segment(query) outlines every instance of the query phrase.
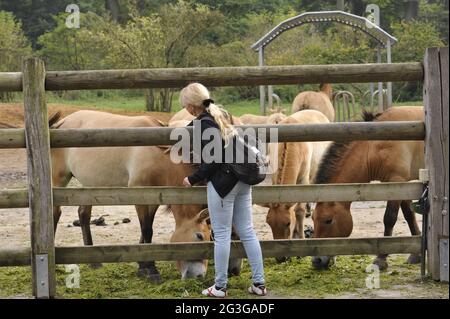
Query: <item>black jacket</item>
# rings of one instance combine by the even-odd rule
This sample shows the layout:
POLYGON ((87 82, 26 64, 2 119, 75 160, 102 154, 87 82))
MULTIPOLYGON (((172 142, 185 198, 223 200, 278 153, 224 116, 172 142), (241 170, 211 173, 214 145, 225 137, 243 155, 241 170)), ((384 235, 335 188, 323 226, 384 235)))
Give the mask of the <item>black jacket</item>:
MULTIPOLYGON (((218 163, 214 162, 210 163, 205 163, 202 157, 201 159, 201 163, 196 171, 188 177, 190 183, 193 185, 203 181, 211 181, 211 182, 219 196, 223 198, 234 188, 238 181, 235 175, 223 164, 225 159, 224 142, 221 138, 220 140, 222 151, 222 162, 218 163)), ((200 120, 202 137, 204 131, 209 128, 214 128, 220 131, 219 127, 212 116, 209 113, 205 112, 198 116, 195 120, 200 120)), ((201 139, 201 149, 202 153, 205 146, 206 145, 213 141, 213 136, 208 139, 201 139)), ((189 126, 193 126, 193 121, 188 125, 189 126)))

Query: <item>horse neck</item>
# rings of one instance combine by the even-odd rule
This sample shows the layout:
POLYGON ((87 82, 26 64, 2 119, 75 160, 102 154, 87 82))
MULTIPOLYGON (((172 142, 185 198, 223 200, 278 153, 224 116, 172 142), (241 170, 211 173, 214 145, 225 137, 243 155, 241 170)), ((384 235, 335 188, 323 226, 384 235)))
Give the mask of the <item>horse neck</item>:
POLYGON ((321 92, 325 94, 331 99, 332 93, 332 85, 330 84, 323 84, 320 89, 320 93, 321 92))
POLYGON ((300 171, 301 167, 302 160, 297 156, 296 152, 296 148, 294 143, 279 143, 279 147, 278 166, 277 174, 273 180, 274 184, 280 185, 285 184, 296 184, 298 175, 300 171))
POLYGON ((368 162, 368 145, 367 141, 356 141, 351 144, 346 152, 339 162, 335 169, 335 174, 329 183, 366 183, 370 181, 369 167, 368 162))
MULTIPOLYGON (((168 157, 165 162, 169 164, 166 168, 166 172, 170 172, 165 177, 165 185, 170 186, 182 186, 183 179, 191 174, 195 171, 195 167, 189 163, 174 163, 170 158, 169 154, 167 154, 168 157)), ((204 207, 204 205, 169 205, 175 219, 176 227, 178 227, 186 221, 190 220, 196 216, 204 207)))

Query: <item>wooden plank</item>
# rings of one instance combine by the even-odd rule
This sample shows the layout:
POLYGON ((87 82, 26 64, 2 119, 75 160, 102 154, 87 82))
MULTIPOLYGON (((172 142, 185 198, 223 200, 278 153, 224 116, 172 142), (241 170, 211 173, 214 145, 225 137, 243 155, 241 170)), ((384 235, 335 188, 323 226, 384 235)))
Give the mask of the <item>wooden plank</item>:
MULTIPOLYGON (((310 185, 291 185, 259 186, 253 188, 253 203, 279 202, 315 202, 338 201, 368 201, 401 199, 406 200, 419 198, 422 192, 423 185, 417 181, 409 183, 344 184, 310 185)), ((140 187, 136 188, 85 188, 81 189, 65 188, 54 188, 54 201, 56 205, 67 206, 92 205, 130 205, 134 204, 143 205, 157 204, 161 205, 170 204, 207 204, 205 187, 195 187, 191 188, 179 187, 140 187)))
POLYGON ((448 165, 449 161, 448 154, 448 104, 443 105, 443 91, 448 91, 448 86, 443 88, 442 75, 443 70, 441 63, 439 48, 429 48, 426 52, 424 62, 425 71, 424 94, 426 133, 425 146, 425 157, 426 167, 429 171, 430 203, 428 238, 428 270, 434 280, 440 280, 440 263, 439 240, 443 233, 443 216, 448 213, 448 176, 449 172, 448 165), (444 121, 446 116, 447 122, 444 121))
POLYGON ((13 128, 11 129, 0 129, 0 149, 13 148, 24 148, 25 146, 25 134, 24 129, 18 128, 13 128))
POLYGON ((23 266, 29 266, 31 263, 31 249, 28 247, 22 247, 13 249, 12 248, 4 249, 0 249, 0 267, 23 266))
MULTIPOLYGON (((266 135, 266 141, 270 141, 271 129, 278 129, 278 142, 323 141, 382 140, 423 140, 425 136, 425 127, 423 122, 417 121, 407 121, 403 122, 362 122, 294 125, 256 125, 236 126, 245 130, 249 128, 258 129, 265 129, 266 135)), ((127 128, 93 129, 57 129, 50 130, 51 148, 74 147, 127 146, 173 145, 178 141, 170 139, 172 130, 187 129, 191 134, 192 128, 182 128, 155 127, 151 128, 127 128)), ((24 147, 24 140, 21 129, 13 130, 0 130, 0 148, 17 148, 24 147)))
POLYGON ((50 144, 44 83, 45 79, 45 69, 43 61, 37 58, 29 58, 23 62, 23 82, 25 117, 25 132, 27 148, 27 158, 28 174, 31 240, 32 262, 33 294, 38 298, 48 298, 55 296, 55 267, 53 217, 52 210, 53 210, 50 153, 50 144), (42 273, 49 273, 47 278, 42 277, 42 273))
MULTIPOLYGON (((128 262, 151 260, 165 261, 180 260, 213 259, 213 243, 209 242, 197 243, 146 244, 130 245, 116 245, 74 246, 56 247, 56 264, 103 263, 128 262)), ((421 241, 421 236, 409 236, 403 237, 359 238, 344 238, 320 239, 268 240, 260 242, 264 258, 290 256, 342 255, 389 254, 396 253, 400 254, 413 253, 420 253, 421 241)), ((0 250, 0 266, 19 266, 29 264, 29 248, 19 248, 14 250, 0 250)), ((247 258, 241 241, 234 241, 231 246, 231 258, 247 258)))
POLYGON ((20 72, 0 72, 0 92, 22 91, 22 73, 20 72))
MULTIPOLYGON (((443 164, 446 165, 445 180, 443 185, 444 189, 444 203, 442 225, 442 236, 447 237, 448 239, 449 233, 449 181, 449 133, 449 94, 449 47, 444 48, 440 48, 441 77, 442 93, 442 120, 443 128, 442 140, 443 152, 443 164)), ((448 280, 448 266, 447 268, 447 282, 448 280)))
MULTIPOLYGON (((403 200, 415 200, 421 196, 423 184, 419 182, 409 182, 405 183, 379 183, 345 184, 303 185, 289 185, 257 186, 253 187, 253 203, 282 202, 315 202, 338 201, 370 201, 403 200)), ((55 205, 64 206, 95 205, 145 205, 156 204, 160 205, 173 204, 206 204, 206 188, 201 186, 192 188, 178 187, 138 187, 128 188, 124 187, 110 188, 53 188, 53 201, 55 205)), ((14 208, 29 206, 26 201, 27 191, 23 190, 0 190, 0 208, 14 208)))
MULTIPOLYGON (((153 260, 168 261, 177 260, 213 259, 213 242, 204 242, 201 243, 142 244, 136 245, 101 245, 82 247, 56 247, 56 260, 58 264, 126 262, 153 260)), ((409 237, 358 238, 309 239, 305 240, 272 240, 260 242, 264 258, 272 257, 295 256, 341 255, 389 254, 394 253, 404 254, 409 253, 420 253, 421 241, 420 236, 411 236, 409 237)), ((245 251, 241 242, 237 241, 231 244, 231 258, 246 258, 245 251)))
POLYGON ((4 190, 0 190, 0 209, 11 208, 20 208, 29 207, 29 203, 28 190, 26 189, 6 189, 4 190))
MULTIPOLYGON (((139 69, 75 71, 62 71, 48 72, 46 78, 46 90, 114 89, 161 88, 177 88, 182 87, 192 82, 200 82, 209 87, 249 85, 301 84, 332 83, 359 83, 409 81, 421 81, 423 77, 423 68, 421 63, 396 63, 390 64, 385 63, 381 64, 348 64, 326 65, 280 66, 224 67, 201 68, 139 69)), ((3 81, 0 80, 0 90, 17 91, 23 90, 17 80, 18 75, 0 75, 3 81), (8 79, 15 79, 10 83, 8 79)))

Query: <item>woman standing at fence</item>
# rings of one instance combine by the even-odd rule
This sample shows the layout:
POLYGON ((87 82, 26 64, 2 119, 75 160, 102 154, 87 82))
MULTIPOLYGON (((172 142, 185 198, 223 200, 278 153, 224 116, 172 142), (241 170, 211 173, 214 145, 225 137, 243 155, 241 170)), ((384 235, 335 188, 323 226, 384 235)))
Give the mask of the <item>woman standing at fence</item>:
MULTIPOLYGON (((188 187, 205 180, 207 181, 207 192, 208 206, 214 238, 215 285, 201 291, 203 295, 214 297, 225 297, 227 293, 227 278, 232 226, 233 224, 243 244, 251 267, 253 284, 247 289, 250 293, 262 296, 266 294, 262 254, 260 245, 253 228, 251 186, 239 181, 224 165, 224 148, 230 141, 235 134, 235 129, 226 118, 223 111, 210 98, 210 94, 206 87, 198 83, 193 83, 182 89, 180 96, 180 104, 191 114, 197 118, 189 125, 201 125, 201 151, 202 156, 199 168, 191 175, 184 179, 183 184, 188 187), (208 143, 219 143, 222 150, 222 161, 209 161, 204 158, 203 149, 208 143), (202 138, 205 131, 218 133, 205 139, 202 138)), ((209 153, 210 157, 214 159, 214 154, 209 153)))

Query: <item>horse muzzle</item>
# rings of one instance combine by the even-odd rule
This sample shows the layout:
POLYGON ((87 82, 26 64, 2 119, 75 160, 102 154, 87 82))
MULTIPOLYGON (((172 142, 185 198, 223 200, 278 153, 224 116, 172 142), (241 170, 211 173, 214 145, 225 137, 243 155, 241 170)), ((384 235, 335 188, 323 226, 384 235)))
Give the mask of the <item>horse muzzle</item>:
POLYGON ((182 280, 184 280, 192 278, 197 278, 201 279, 205 277, 207 269, 207 268, 203 262, 204 261, 187 261, 181 263, 181 268, 182 280))
POLYGON ((327 269, 332 265, 334 264, 335 260, 335 256, 316 256, 312 257, 312 266, 317 270, 322 270, 327 269))

